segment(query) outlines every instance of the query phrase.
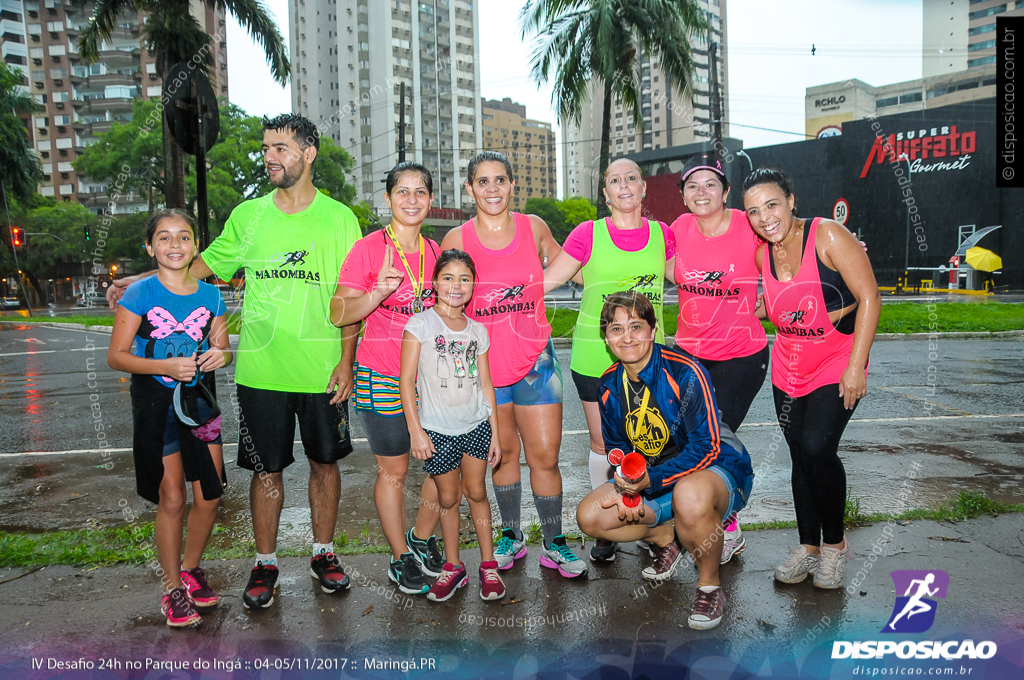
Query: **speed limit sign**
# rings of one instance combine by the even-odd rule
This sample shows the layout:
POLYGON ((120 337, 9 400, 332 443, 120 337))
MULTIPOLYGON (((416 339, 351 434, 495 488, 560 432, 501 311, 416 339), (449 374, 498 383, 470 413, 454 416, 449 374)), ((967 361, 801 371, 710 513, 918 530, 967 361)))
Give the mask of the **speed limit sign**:
POLYGON ((849 205, 846 199, 841 198, 836 201, 833 210, 833 219, 840 224, 845 225, 849 217, 849 205))

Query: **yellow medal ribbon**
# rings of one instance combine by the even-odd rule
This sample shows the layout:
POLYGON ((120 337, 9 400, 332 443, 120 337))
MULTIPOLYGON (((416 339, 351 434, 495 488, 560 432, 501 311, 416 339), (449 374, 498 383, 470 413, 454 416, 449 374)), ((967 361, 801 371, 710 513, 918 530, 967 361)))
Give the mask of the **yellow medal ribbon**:
MULTIPOLYGON (((645 385, 641 402, 637 416, 637 426, 640 427, 643 423, 647 414, 650 394, 650 390, 645 385)), ((626 371, 623 369, 622 379, 627 403, 627 414, 631 412, 630 406, 630 402, 632 395, 626 371)), ((630 431, 629 424, 629 420, 627 417, 627 433, 636 451, 635 435, 636 437, 636 430, 630 431)))
POLYGON ((425 265, 425 251, 424 238, 419 234, 419 267, 417 276, 414 279, 411 267, 403 250, 394 232, 392 225, 389 223, 385 228, 386 233, 394 244, 398 254, 410 279, 414 294, 413 301, 413 307, 422 307, 422 302, 420 298, 423 289, 425 265))

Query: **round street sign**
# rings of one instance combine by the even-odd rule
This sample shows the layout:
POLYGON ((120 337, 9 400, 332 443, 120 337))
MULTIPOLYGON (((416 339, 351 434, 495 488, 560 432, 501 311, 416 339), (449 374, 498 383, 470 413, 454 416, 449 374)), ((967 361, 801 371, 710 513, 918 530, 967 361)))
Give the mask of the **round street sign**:
POLYGON ((841 198, 836 201, 833 210, 833 219, 843 225, 845 225, 849 217, 849 205, 846 199, 841 198))

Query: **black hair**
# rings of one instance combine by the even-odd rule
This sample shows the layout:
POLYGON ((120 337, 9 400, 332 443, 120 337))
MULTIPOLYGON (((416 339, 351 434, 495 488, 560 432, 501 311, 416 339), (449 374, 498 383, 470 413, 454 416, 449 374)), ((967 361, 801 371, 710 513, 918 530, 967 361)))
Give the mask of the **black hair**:
POLYGON ((478 154, 471 159, 467 167, 467 183, 471 184, 474 180, 479 165, 486 162, 498 162, 503 164, 510 183, 515 181, 511 164, 505 155, 495 151, 485 151, 478 154))
POLYGON ((187 223, 192 232, 194 240, 197 229, 197 225, 195 220, 191 215, 184 211, 176 208, 165 208, 151 213, 145 225, 146 243, 151 245, 159 223, 165 219, 169 218, 178 217, 187 223))
MULTIPOLYGON (((776 166, 772 167, 763 167, 755 169, 746 178, 743 183, 742 187, 744 196, 752 187, 764 184, 774 184, 781 190, 786 198, 791 197, 795 195, 792 179, 780 168, 776 166)), ((797 205, 794 197, 794 207, 792 211, 793 215, 797 215, 797 205)))
POLYGON ((312 121, 305 117, 294 113, 288 113, 269 118, 264 116, 262 122, 264 131, 270 130, 279 131, 285 130, 291 133, 303 151, 311 146, 319 152, 320 144, 320 133, 318 128, 312 121))
POLYGON ((442 252, 436 261, 431 280, 436 283, 437 277, 444 267, 453 262, 460 262, 466 265, 472 273, 474 282, 478 279, 475 264, 471 256, 465 251, 453 248, 442 252))
POLYGON ((688 160, 680 174, 680 179, 677 185, 681 192, 684 189, 685 179, 691 174, 699 169, 708 169, 716 174, 723 187, 723 193, 729 190, 731 186, 725 173, 721 162, 713 151, 695 155, 688 160))
POLYGON ((607 328, 614 320, 615 312, 618 308, 625 310, 630 317, 636 317, 647 322, 653 330, 657 324, 656 313, 652 304, 647 296, 635 290, 617 292, 607 296, 601 311, 599 326, 602 335, 606 335, 607 328))
POLYGON ((390 196, 401 175, 408 172, 419 172, 423 182, 430 195, 433 195, 432 180, 431 174, 427 168, 421 164, 410 161, 405 161, 394 166, 387 174, 385 185, 386 193, 390 196))

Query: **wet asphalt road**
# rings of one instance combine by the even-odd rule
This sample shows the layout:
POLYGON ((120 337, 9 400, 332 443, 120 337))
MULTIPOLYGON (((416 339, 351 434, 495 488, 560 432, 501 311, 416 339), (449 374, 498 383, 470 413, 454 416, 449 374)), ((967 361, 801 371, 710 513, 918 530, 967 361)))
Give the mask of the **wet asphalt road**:
MULTIPOLYGON (((509 591, 504 604, 484 603, 476 596, 476 554, 464 552, 471 585, 446 604, 404 597, 385 583, 386 558, 378 554, 344 557, 355 584, 348 594, 329 596, 313 588, 303 558, 284 559, 277 606, 256 615, 243 610, 239 596, 250 564, 245 560, 209 563, 206 568, 224 601, 197 632, 168 631, 157 610, 157 577, 143 566, 88 570, 54 566, 0 585, 0 676, 22 675, 30 658, 119 655, 121 659, 232 658, 357 658, 431 658, 454 676, 473 677, 500 667, 500 676, 524 677, 541 670, 580 678, 593 664, 618 665, 636 678, 638 663, 719 659, 702 677, 727 677, 731 663, 756 672, 821 648, 821 639, 875 638, 893 608, 890 569, 945 568, 954 580, 940 621, 924 640, 970 632, 975 639, 1006 639, 1019 646, 1024 624, 1024 516, 1012 515, 957 524, 925 522, 864 527, 850 532, 855 566, 866 574, 853 592, 824 592, 805 584, 789 587, 773 583, 770 573, 796 541, 795 530, 747 532, 748 550, 722 571, 729 605, 726 624, 708 634, 684 628, 697 576, 685 562, 661 588, 644 588, 638 570, 650 560, 630 544, 614 564, 592 569, 585 582, 568 582, 537 564, 535 552, 505 575, 509 591)), ((858 408, 841 446, 853 492, 865 513, 925 507, 947 499, 956 489, 977 489, 1005 502, 1022 502, 1024 471, 1024 341, 1017 339, 941 340, 930 359, 927 341, 878 342, 873 349, 868 398, 858 408)), ((28 326, 0 326, 0 530, 23 531, 104 526, 124 521, 117 503, 123 498, 142 520, 152 519, 152 508, 135 496, 130 452, 99 453, 96 421, 113 449, 130 447, 130 409, 127 377, 105 368, 106 334, 28 326)), ((778 429, 767 383, 739 434, 751 453, 757 480, 743 522, 793 518, 786 446, 772 443, 778 429)), ((338 526, 351 544, 380 542, 372 501, 372 458, 354 418, 355 452, 342 463, 343 501, 338 526)), ((567 383, 561 465, 565 486, 565 529, 576 530, 572 510, 587 490, 585 423, 575 389, 567 383)), ((281 549, 309 542, 303 456, 287 475, 281 549)), ((221 520, 232 530, 213 540, 239 540, 247 537, 247 475, 230 464, 236 449, 226 448, 230 486, 221 520)), ((222 404, 230 403, 229 373, 218 377, 222 404)), ((234 442, 237 425, 225 418, 225 441, 234 442)), ((416 472, 408 485, 413 499, 423 474, 416 472)), ((2 570, 0 582, 23 571, 2 570)), ((528 473, 524 466, 524 498, 529 498, 528 473)))

